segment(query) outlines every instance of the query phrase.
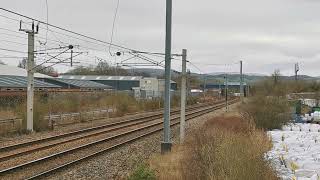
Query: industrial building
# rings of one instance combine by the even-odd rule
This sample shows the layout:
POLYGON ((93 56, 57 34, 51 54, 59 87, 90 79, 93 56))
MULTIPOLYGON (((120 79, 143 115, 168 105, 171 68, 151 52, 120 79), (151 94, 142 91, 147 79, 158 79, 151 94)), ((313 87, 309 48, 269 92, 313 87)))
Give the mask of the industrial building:
POLYGON ((133 87, 139 87, 140 85, 140 80, 144 77, 140 76, 108 76, 90 75, 63 75, 59 76, 60 79, 79 80, 84 80, 91 81, 106 85, 113 87, 115 90, 124 91, 128 90, 132 90, 133 87))
MULTIPOLYGON (((59 76, 60 79, 79 80, 86 80, 95 82, 110 86, 112 86, 115 90, 133 92, 134 96, 137 98, 149 98, 162 97, 164 93, 164 79, 159 79, 150 77, 134 76, 110 76, 90 75, 63 75, 59 76)), ((173 91, 177 90, 177 86, 176 82, 172 81, 171 82, 171 90, 173 91)))
MULTIPOLYGON (((202 89, 209 90, 221 90, 222 94, 223 93, 226 87, 226 83, 225 82, 223 83, 217 83, 213 84, 209 83, 204 85, 205 84, 202 84, 200 85, 202 89)), ((228 82, 228 86, 229 93, 239 93, 240 91, 240 82, 228 82)), ((243 91, 246 96, 249 86, 247 84, 247 83, 244 82, 243 85, 243 91)))
MULTIPOLYGON (((1 92, 8 91, 26 91, 27 87, 27 71, 24 69, 16 67, 4 65, 0 65, 0 88, 1 92)), ((43 74, 37 73, 34 74, 35 79, 34 82, 34 86, 36 91, 51 90, 56 90, 61 88, 61 86, 45 82, 38 79, 39 78, 50 78, 52 77, 43 74)))
MULTIPOLYGON (((0 75, 0 91, 26 91, 27 87, 27 77, 19 76, 0 75)), ((61 86, 45 82, 41 81, 42 80, 35 79, 34 82, 34 86, 36 91, 41 91, 50 89, 54 89, 56 90, 61 88, 61 86)))
POLYGON ((61 89, 66 89, 70 90, 70 89, 74 90, 87 91, 103 91, 110 90, 114 89, 110 86, 94 82, 93 81, 81 80, 64 79, 58 78, 44 78, 40 80, 48 83, 57 85, 61 87, 61 89))
MULTIPOLYGON (((34 77, 35 87, 35 91, 104 91, 115 90, 127 92, 137 98, 148 99, 155 98, 159 98, 164 96, 164 91, 165 83, 164 79, 159 79, 150 77, 134 76, 112 76, 74 75, 63 75, 57 78, 54 78, 43 74, 35 73, 35 79, 34 77)), ((27 85, 27 72, 25 69, 3 65, 0 65, 0 91, 26 91, 27 85)), ((175 81, 171 81, 171 91, 177 90, 177 85, 175 81)))
MULTIPOLYGON (((67 90, 82 91, 102 91, 114 89, 110 86, 90 81, 84 80, 71 80, 54 78, 40 73, 34 73, 34 83, 35 91, 63 91, 67 90)), ((4 65, 0 65, 0 88, 1 92, 8 91, 26 91, 27 87, 27 71, 21 68, 4 65)))

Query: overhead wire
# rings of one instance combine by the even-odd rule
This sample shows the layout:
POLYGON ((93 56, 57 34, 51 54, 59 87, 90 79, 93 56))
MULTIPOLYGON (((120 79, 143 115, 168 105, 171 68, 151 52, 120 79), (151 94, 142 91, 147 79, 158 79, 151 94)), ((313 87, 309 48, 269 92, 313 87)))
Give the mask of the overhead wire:
POLYGON ((17 58, 24 58, 26 57, 20 56, 15 56, 4 54, 0 54, 0 58, 14 59, 17 58))
POLYGON ((9 49, 4 48, 0 48, 0 50, 11 52, 21 53, 26 54, 28 53, 26 52, 20 51, 9 49))
MULTIPOLYGON (((117 0, 117 3, 114 15, 112 26, 111 36, 110 39, 110 43, 113 43, 113 38, 114 34, 115 24, 117 17, 118 11, 120 0, 117 0)), ((109 49, 108 49, 109 51, 109 53, 112 57, 111 49, 111 45, 109 45, 109 49)))
MULTIPOLYGON (((24 17, 24 18, 39 22, 39 23, 47 25, 56 29, 70 33, 78 36, 84 38, 97 42, 105 44, 111 46, 112 48, 116 48, 126 50, 133 52, 138 52, 142 53, 147 51, 141 51, 137 50, 121 45, 120 45, 113 43, 101 40, 87 35, 70 30, 48 23, 42 21, 28 16, 22 14, 5 8, 0 8, 0 10, 22 17, 24 17)), ((148 52, 151 53, 153 52, 148 52)))
POLYGON ((0 10, 13 14, 18 15, 16 16, 24 17, 24 18, 39 22, 39 23, 44 24, 49 26, 60 30, 65 31, 72 34, 78 35, 78 36, 93 40, 99 42, 103 43, 116 47, 127 50, 133 51, 135 50, 121 45, 119 45, 105 41, 80 33, 64 28, 48 23, 42 21, 35 18, 30 17, 17 12, 15 12, 11 10, 5 8, 1 8, 0 6, 0 10))
MULTIPOLYGON (((92 43, 98 46, 102 46, 109 45, 109 48, 115 48, 121 50, 126 50, 129 52, 134 52, 139 54, 136 57, 147 61, 157 66, 162 66, 163 68, 162 62, 164 61, 158 62, 151 58, 146 56, 142 55, 144 53, 147 55, 163 58, 163 54, 161 53, 157 53, 142 51, 138 51, 134 49, 119 45, 115 44, 112 42, 103 41, 99 39, 92 37, 60 27, 55 25, 50 24, 48 21, 48 10, 47 13, 47 22, 44 22, 40 20, 21 14, 4 8, 0 8, 0 10, 28 19, 39 22, 39 23, 44 24, 48 27, 47 28, 46 37, 37 36, 37 38, 41 39, 45 39, 46 43, 45 44, 49 43, 47 42, 59 44, 65 43, 63 44, 73 44, 64 42, 59 39, 54 35, 55 33, 69 37, 75 39, 86 42, 92 43), (64 33, 55 31, 50 28, 49 27, 49 26, 58 30, 63 31, 79 36, 79 37, 72 36, 64 33), (53 40, 48 38, 47 35, 48 31, 52 32, 52 34, 59 40, 53 40), (86 39, 81 39, 84 38, 86 39), (101 43, 103 44, 98 44, 101 43)), ((90 50, 105 52, 105 50, 95 48, 87 47, 83 45, 80 45, 80 48, 85 49, 92 49, 90 50)), ((2 17, 4 17, 15 21, 19 21, 19 20, 2 15, 2 17)), ((117 7, 116 11, 118 11, 119 5, 119 0, 117 3, 117 7)), ((20 33, 20 32, 13 31, 11 30, 13 32, 21 34, 20 33)), ((116 12, 114 20, 116 17, 117 12, 116 12)), ((24 37, 23 37, 19 37, 21 38, 28 39, 24 37)), ((115 19, 114 22, 115 24, 115 19)))
POLYGON ((49 11, 48 4, 48 0, 45 0, 46 4, 46 24, 47 22, 46 26, 47 30, 46 31, 46 42, 44 43, 47 43, 48 34, 49 26, 48 27, 49 19, 49 11))
POLYGON ((5 42, 19 45, 23 45, 24 46, 29 44, 27 44, 18 42, 7 40, 0 40, 0 42, 5 42))

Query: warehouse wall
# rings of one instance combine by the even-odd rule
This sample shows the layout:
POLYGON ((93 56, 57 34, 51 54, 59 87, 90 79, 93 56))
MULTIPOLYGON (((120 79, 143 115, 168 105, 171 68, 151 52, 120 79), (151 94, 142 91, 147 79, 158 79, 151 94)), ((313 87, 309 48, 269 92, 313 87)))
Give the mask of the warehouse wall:
POLYGON ((140 87, 140 82, 139 80, 135 81, 131 81, 121 80, 122 81, 116 80, 92 80, 95 82, 111 86, 116 90, 132 90, 133 87, 140 87))

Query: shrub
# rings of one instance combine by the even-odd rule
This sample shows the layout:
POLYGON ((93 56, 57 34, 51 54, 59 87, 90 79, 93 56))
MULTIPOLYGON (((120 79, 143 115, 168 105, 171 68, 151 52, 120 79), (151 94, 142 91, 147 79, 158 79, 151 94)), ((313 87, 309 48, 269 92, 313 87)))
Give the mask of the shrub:
POLYGON ((241 105, 241 112, 244 117, 248 118, 253 120, 257 128, 265 129, 266 130, 279 129, 285 124, 289 122, 291 117, 290 113, 291 111, 290 105, 287 100, 287 99, 279 97, 275 97, 269 96, 270 97, 260 96, 255 96, 250 99, 244 104, 241 105))
POLYGON ((156 180, 155 172, 151 169, 146 164, 142 164, 140 165, 139 165, 135 171, 128 177, 128 180, 156 180))
POLYGON ((174 149, 179 151, 170 154, 171 158, 168 157, 157 159, 155 167, 161 166, 161 167, 156 169, 157 173, 158 179, 168 179, 167 172, 174 170, 178 172, 170 172, 175 177, 168 177, 171 179, 198 180, 219 180, 223 179, 234 180, 273 180, 278 179, 276 174, 271 167, 269 161, 265 160, 265 153, 271 149, 272 145, 270 140, 264 131, 256 129, 251 123, 237 116, 230 117, 217 117, 210 120, 200 129, 197 130, 190 135, 182 146, 174 149), (178 163, 166 164, 167 160, 170 159, 180 162, 178 163), (163 168, 162 164, 168 165, 163 168))

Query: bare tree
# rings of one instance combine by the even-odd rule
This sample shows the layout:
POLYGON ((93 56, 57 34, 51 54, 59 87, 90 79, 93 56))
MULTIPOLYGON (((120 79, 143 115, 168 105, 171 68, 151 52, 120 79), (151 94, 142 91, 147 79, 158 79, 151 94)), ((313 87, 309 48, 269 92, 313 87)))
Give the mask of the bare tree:
POLYGON ((18 67, 21 68, 26 69, 27 64, 26 66, 27 63, 27 59, 25 58, 24 58, 20 61, 19 62, 18 67))
POLYGON ((280 75, 280 70, 278 69, 276 69, 272 75, 272 76, 274 80, 274 84, 277 84, 279 81, 281 74, 280 75))
MULTIPOLYGON (((52 67, 38 66, 35 70, 36 72, 48 75, 55 75, 57 73, 55 69, 52 67)), ((21 68, 26 69, 27 65, 27 59, 25 58, 20 61, 19 62, 18 67, 21 68)))
POLYGON ((110 66, 107 62, 103 61, 100 61, 97 66, 92 66, 88 67, 80 66, 73 69, 67 72, 66 74, 79 75, 115 75, 124 76, 129 74, 127 70, 117 66, 110 66))

